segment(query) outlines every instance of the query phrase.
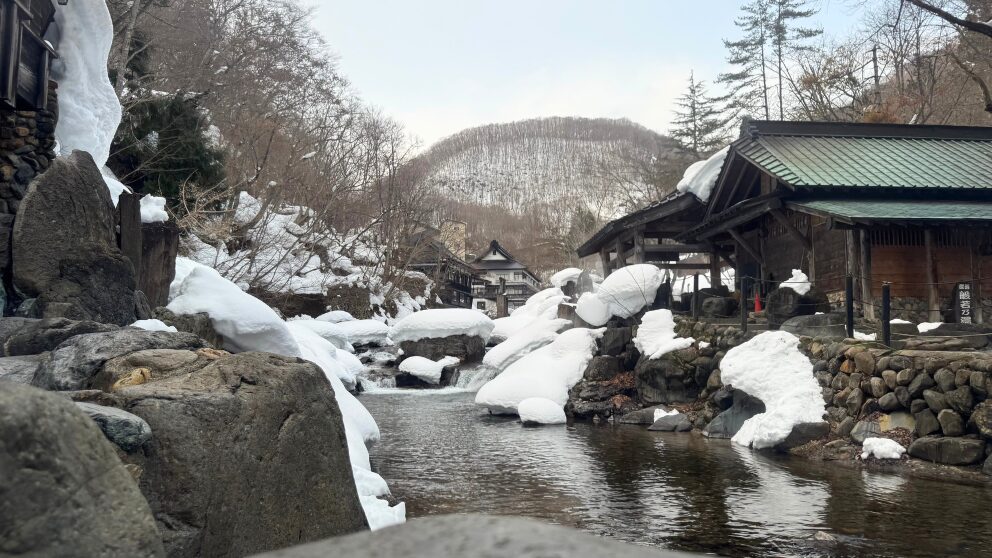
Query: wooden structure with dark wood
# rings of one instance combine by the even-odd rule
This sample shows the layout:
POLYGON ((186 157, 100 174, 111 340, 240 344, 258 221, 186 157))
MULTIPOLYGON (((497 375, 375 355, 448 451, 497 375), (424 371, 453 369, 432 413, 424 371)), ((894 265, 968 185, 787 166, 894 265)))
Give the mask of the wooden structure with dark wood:
POLYGON ((31 110, 45 108, 47 103, 50 61, 57 53, 44 38, 54 20, 55 8, 51 0, 0 0, 0 105, 10 108, 31 110))
POLYGON ((705 204, 692 194, 676 192, 644 208, 610 222, 577 249, 577 254, 581 257, 598 255, 605 275, 630 264, 650 263, 664 269, 677 270, 707 270, 717 279, 713 286, 719 285, 720 269, 723 265, 735 265, 730 255, 732 251, 732 243, 698 242, 686 242, 677 240, 678 236, 699 223, 705 212, 705 204), (707 262, 687 262, 682 259, 685 254, 709 254, 707 262))
POLYGON ((741 137, 732 144, 700 222, 676 237, 683 242, 734 243, 738 276, 749 276, 772 283, 789 278, 792 269, 803 269, 815 286, 836 301, 843 296, 845 275, 856 277, 865 314, 872 317, 883 283, 891 283, 892 297, 918 301, 916 319, 941 320, 949 305, 954 283, 965 280, 974 284, 976 303, 981 300, 982 277, 990 277, 992 262, 992 128, 903 125, 752 121, 744 126, 741 137))

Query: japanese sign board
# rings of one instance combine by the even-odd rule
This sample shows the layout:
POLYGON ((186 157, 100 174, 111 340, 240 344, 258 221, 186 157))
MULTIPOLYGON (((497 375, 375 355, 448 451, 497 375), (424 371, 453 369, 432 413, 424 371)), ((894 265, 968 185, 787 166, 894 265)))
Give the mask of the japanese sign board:
POLYGON ((973 302, 973 297, 972 284, 969 282, 959 282, 955 288, 955 300, 954 304, 956 323, 974 323, 973 302))

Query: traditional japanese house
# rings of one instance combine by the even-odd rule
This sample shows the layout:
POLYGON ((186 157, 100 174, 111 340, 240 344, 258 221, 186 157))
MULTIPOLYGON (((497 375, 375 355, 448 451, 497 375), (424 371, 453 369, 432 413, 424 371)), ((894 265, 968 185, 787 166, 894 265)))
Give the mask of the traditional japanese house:
POLYGON ((510 252, 497 241, 492 240, 487 250, 477 256, 471 264, 480 278, 473 285, 473 293, 476 308, 485 311, 495 310, 496 297, 501 292, 507 296, 508 311, 524 304, 528 298, 540 290, 541 282, 523 263, 515 259, 510 252))
POLYGON ((407 266, 409 270, 422 272, 434 282, 434 294, 443 306, 457 308, 470 308, 472 303, 472 285, 477 276, 477 272, 464 258, 464 223, 445 222, 440 229, 426 226, 419 232, 413 235, 410 242, 411 260, 407 266))
MULTIPOLYGON (((802 269, 817 288, 837 302, 843 297, 846 275, 854 277, 865 314, 872 316, 884 282, 890 283, 894 316, 940 322, 950 307, 956 284, 963 283, 975 300, 982 300, 982 290, 992 295, 992 285, 987 284, 992 269, 992 128, 906 125, 752 121, 744 125, 741 136, 732 143, 711 194, 697 224, 675 236, 680 243, 733 245, 738 277, 747 276, 775 283, 789 277, 792 269, 802 269)), ((982 305, 976 305, 974 319, 982 319, 982 305)))

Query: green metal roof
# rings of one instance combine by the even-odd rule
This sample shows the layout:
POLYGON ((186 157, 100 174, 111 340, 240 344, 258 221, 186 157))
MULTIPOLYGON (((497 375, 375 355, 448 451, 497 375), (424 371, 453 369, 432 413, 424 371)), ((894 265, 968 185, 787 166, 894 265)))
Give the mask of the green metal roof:
POLYGON ((783 135, 762 134, 739 140, 737 151, 747 159, 793 187, 894 188, 992 189, 992 127, 988 139, 949 139, 918 137, 866 137, 783 135))
POLYGON ((813 200, 789 202, 790 207, 816 214, 829 215, 853 222, 861 220, 870 221, 975 221, 992 222, 992 202, 971 201, 875 200, 851 200, 813 200))

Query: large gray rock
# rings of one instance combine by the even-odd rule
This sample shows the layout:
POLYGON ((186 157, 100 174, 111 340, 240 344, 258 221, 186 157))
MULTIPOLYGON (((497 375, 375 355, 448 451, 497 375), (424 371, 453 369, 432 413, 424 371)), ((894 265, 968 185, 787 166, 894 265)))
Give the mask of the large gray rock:
POLYGON ((137 416, 117 408, 85 402, 76 402, 76 405, 94 421, 109 440, 126 452, 134 452, 152 437, 152 432, 149 425, 144 420, 137 416))
POLYGON ((315 558, 338 557, 361 558, 490 558, 503 557, 526 558, 600 558, 608 556, 622 556, 628 558, 687 558, 691 555, 624 543, 584 533, 564 527, 545 524, 531 519, 474 515, 449 515, 418 519, 370 533, 361 533, 267 553, 257 558, 315 558))
POLYGON ((692 430, 692 423, 686 415, 679 413, 680 414, 669 415, 662 417, 655 421, 648 428, 649 431, 673 432, 686 432, 692 430))
POLYGON ((447 356, 453 356, 459 358, 464 363, 481 361, 485 353, 485 341, 479 336, 456 335, 442 338, 427 338, 416 341, 404 341, 399 344, 405 356, 421 356, 435 361, 447 356))
POLYGON ((863 444, 865 440, 870 437, 876 437, 883 431, 880 425, 877 421, 861 420, 854 427, 851 432, 851 439, 860 444, 863 444))
POLYGON ((40 364, 43 359, 43 355, 31 355, 27 356, 5 357, 0 358, 0 381, 5 381, 26 384, 30 384, 40 364))
POLYGON ((32 382, 36 386, 52 390, 78 390, 93 388, 92 381, 105 362, 128 353, 149 349, 194 349, 204 347, 204 342, 193 334, 142 330, 134 328, 126 328, 115 331, 81 335, 70 338, 45 357, 40 365, 32 382))
POLYGON ((780 329, 798 336, 803 336, 842 339, 847 338, 846 327, 846 318, 844 314, 838 313, 825 313, 812 315, 798 316, 788 319, 781 325, 780 329))
POLYGON ((733 405, 715 417, 702 431, 705 436, 713 438, 732 438, 740 429, 746 420, 766 410, 763 402, 739 390, 734 390, 733 405))
POLYGON ((154 309, 154 317, 170 326, 177 328, 178 331, 192 333, 204 340, 212 346, 218 348, 224 347, 224 338, 214 329, 212 321, 207 313, 183 314, 176 314, 164 307, 159 307, 154 309))
POLYGON ((908 453, 913 457, 937 463, 952 465, 970 465, 980 462, 985 456, 984 451, 985 443, 981 440, 956 437, 936 437, 929 436, 916 439, 908 449, 908 453))
POLYGON ((143 355, 150 374, 147 382, 118 388, 114 394, 122 400, 122 408, 146 421, 154 434, 139 452, 124 455, 123 460, 142 469, 139 485, 150 504, 170 556, 239 556, 366 529, 366 522, 355 487, 340 410, 328 380, 318 367, 303 360, 264 353, 246 353, 222 356, 191 372, 190 361, 176 354, 151 356, 143 355), (155 359, 164 366, 154 366, 155 359))
POLYGON ((786 439, 774 447, 779 451, 786 451, 825 437, 830 434, 830 424, 825 421, 821 422, 815 422, 801 423, 793 427, 786 439))
POLYGON ((12 243, 14 284, 27 298, 35 298, 29 317, 62 317, 123 325, 135 321, 135 272, 132 264, 117 247, 114 223, 114 207, 100 171, 88 153, 75 151, 69 157, 56 159, 49 170, 33 182, 20 204, 14 226, 12 243))
POLYGON ((89 321, 74 321, 64 318, 52 318, 54 319, 31 320, 18 330, 7 337, 3 344, 3 352, 7 356, 34 355, 50 351, 54 349, 69 338, 84 334, 105 332, 119 330, 117 326, 89 321))
POLYGON ((655 422, 654 416, 655 410, 669 411, 668 407, 661 405, 657 405, 634 411, 625 414, 618 420, 622 424, 651 425, 655 422))
POLYGON ((641 358, 635 368, 635 383, 639 400, 645 405, 667 404, 693 401, 698 397, 709 376, 702 378, 702 382, 697 381, 697 367, 693 364, 699 355, 695 347, 668 353, 656 359, 641 358))
POLYGON ((28 386, 0 382, 0 534, 0 555, 53 556, 164 557, 163 547, 148 505, 135 483, 100 430, 69 400, 28 386))

